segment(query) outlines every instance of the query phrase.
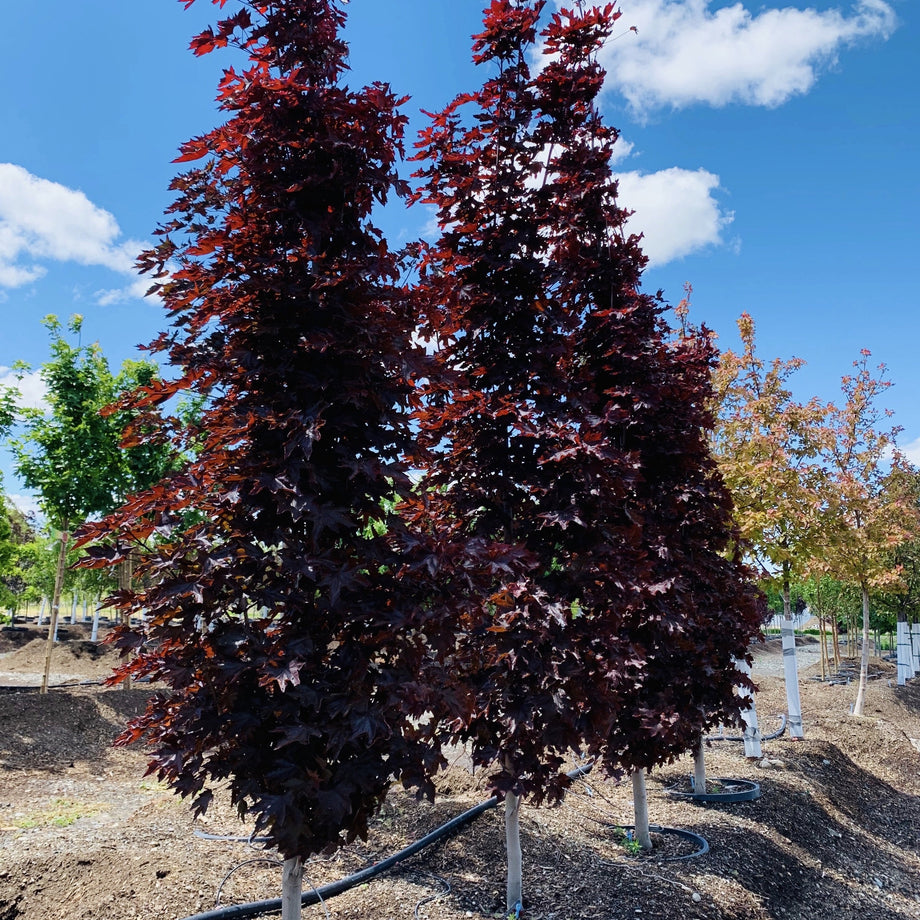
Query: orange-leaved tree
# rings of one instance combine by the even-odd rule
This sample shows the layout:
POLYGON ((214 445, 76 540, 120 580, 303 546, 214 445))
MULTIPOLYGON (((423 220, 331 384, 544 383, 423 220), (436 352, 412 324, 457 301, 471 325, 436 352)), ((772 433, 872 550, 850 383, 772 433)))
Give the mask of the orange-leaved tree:
POLYGON ((892 488, 891 472, 906 469, 906 462, 895 445, 900 428, 888 424, 892 412, 878 408, 878 400, 891 385, 885 364, 879 365, 874 375, 868 364, 870 350, 862 349, 860 360, 854 361, 854 373, 844 375, 841 382, 842 405, 830 407, 824 452, 831 479, 827 493, 828 503, 823 515, 825 542, 819 562, 824 570, 859 588, 862 602, 862 647, 858 688, 853 710, 854 715, 863 715, 869 660, 870 590, 898 588, 900 581, 900 568, 892 554, 893 549, 906 541, 916 539, 919 525, 917 506, 906 490, 892 488))
MULTIPOLYGON (((794 652, 790 583, 805 574, 823 539, 822 509, 826 501, 827 481, 820 452, 826 441, 826 407, 816 397, 804 403, 795 400, 788 379, 805 363, 799 358, 766 362, 756 353, 754 320, 744 312, 737 322, 743 347, 739 353, 729 350, 722 353, 714 374, 716 428, 711 443, 723 477, 733 496, 736 524, 762 571, 778 579, 783 599, 785 633, 784 644, 794 652)), ((787 696, 790 735, 801 738, 803 732, 794 657, 788 655, 787 696)))

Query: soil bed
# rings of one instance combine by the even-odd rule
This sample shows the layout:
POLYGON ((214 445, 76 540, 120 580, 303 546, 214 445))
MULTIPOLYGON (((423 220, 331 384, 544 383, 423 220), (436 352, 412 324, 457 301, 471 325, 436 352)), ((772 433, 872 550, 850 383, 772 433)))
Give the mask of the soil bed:
MULTIPOLYGON (((874 659, 864 718, 849 716, 856 686, 807 680, 820 671, 808 645, 801 647, 804 742, 784 736, 764 743, 764 761, 747 762, 740 742, 714 741, 707 748, 707 770, 712 777, 736 777, 760 784, 761 799, 727 805, 680 800, 664 792, 693 772, 689 756, 648 776, 650 819, 654 825, 691 830, 708 840, 710 852, 690 859, 667 860, 691 844, 662 835, 651 855, 630 856, 614 828, 632 826, 631 785, 592 774, 576 781, 561 807, 522 810, 526 920, 610 920, 629 917, 644 920, 807 920, 920 920, 920 680, 898 689, 893 663, 874 659)), ((39 682, 44 648, 40 633, 0 637, 0 748, 0 920, 176 920, 221 904, 276 898, 281 876, 273 854, 241 841, 205 839, 194 832, 244 838, 251 832, 220 795, 204 819, 193 821, 184 803, 145 774, 144 751, 110 747, 126 720, 141 711, 150 689, 114 690, 100 683, 117 659, 111 648, 88 647, 84 628, 67 626, 70 638, 55 648, 51 683, 82 682, 41 695, 22 686, 39 682)), ((501 808, 488 811, 466 829, 386 875, 327 902, 330 918, 453 920, 504 916, 503 830, 501 808)), ((308 886, 333 882, 389 855, 489 796, 479 776, 468 773, 460 758, 441 778, 439 800, 429 805, 395 789, 375 821, 369 839, 307 864, 308 886)), ((768 732, 785 706, 780 656, 760 649, 753 668, 761 726, 768 732)), ((322 905, 305 909, 305 917, 324 917, 322 905)))

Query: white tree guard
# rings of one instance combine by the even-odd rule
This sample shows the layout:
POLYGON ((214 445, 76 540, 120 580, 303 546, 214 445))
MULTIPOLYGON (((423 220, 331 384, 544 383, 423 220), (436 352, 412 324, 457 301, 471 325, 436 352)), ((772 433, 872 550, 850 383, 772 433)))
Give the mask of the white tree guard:
POLYGON ((74 626, 77 622, 77 617, 78 599, 76 595, 72 599, 72 604, 70 616, 70 624, 74 626))
POLYGON ((785 683, 787 702, 787 725, 790 736, 795 739, 800 739, 804 738, 798 675, 794 629, 792 618, 783 617, 781 627, 785 683))
POLYGON ((912 663, 915 677, 920 671, 920 622, 915 622, 912 627, 911 631, 912 651, 912 663))
POLYGON ((91 639, 92 643, 98 641, 98 635, 100 612, 102 604, 100 600, 95 607, 92 623, 91 639))
MULTIPOLYGON (((756 708, 756 703, 752 692, 746 687, 738 687, 738 695, 743 699, 751 699, 751 707, 743 712, 742 716, 745 728, 743 733, 745 757, 752 759, 758 759, 762 758, 761 735, 756 708)), ((747 662, 738 658, 735 662, 737 669, 750 678, 751 669, 747 662)))
POLYGON ((905 621, 898 620, 897 625, 897 685, 902 686, 914 676, 912 643, 909 624, 905 621))

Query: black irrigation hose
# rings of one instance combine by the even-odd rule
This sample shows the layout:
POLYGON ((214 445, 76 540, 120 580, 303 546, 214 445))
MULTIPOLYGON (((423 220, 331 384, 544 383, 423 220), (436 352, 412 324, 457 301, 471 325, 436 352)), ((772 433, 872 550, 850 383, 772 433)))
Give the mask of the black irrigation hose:
POLYGON ((740 788, 730 792, 712 793, 699 793, 680 790, 675 786, 664 788, 666 793, 676 797, 691 801, 706 803, 726 803, 752 801, 761 797, 761 790, 759 784, 749 780, 719 777, 712 780, 727 786, 735 786, 740 788))
MULTIPOLYGON (((444 838, 454 831, 473 820, 485 811, 497 806, 502 799, 495 796, 461 814, 404 849, 377 863, 348 877, 302 894, 302 906, 314 905, 372 879, 419 852, 426 847, 444 838)), ((280 911, 282 902, 280 898, 238 905, 233 905, 204 912, 185 918, 185 920, 236 920, 240 918, 251 918, 280 911)))
MULTIPOLYGON (((493 797, 460 814, 414 843, 387 858, 348 877, 302 894, 301 906, 311 906, 366 882, 444 838, 503 801, 501 795, 493 797)), ((282 902, 280 898, 218 908, 184 918, 184 920, 243 920, 281 911, 282 902)), ((569 772, 569 778, 574 779, 590 771, 594 764, 590 762, 569 772)))
MULTIPOLYGON (((780 720, 780 725, 778 729, 772 733, 767 735, 762 735, 760 740, 763 741, 773 740, 779 737, 784 733, 787 726, 787 715, 784 713, 779 716, 780 720)), ((709 742, 726 741, 732 741, 741 742, 745 740, 743 736, 714 735, 716 736, 704 736, 704 740, 709 742)))

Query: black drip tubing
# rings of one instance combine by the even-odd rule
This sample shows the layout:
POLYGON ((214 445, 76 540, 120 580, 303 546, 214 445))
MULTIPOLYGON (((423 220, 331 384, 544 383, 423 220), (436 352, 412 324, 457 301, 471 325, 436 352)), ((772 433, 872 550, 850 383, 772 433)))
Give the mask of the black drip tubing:
MULTIPOLYGON (((503 801, 502 796, 495 796, 462 813, 402 850, 346 878, 303 893, 301 901, 302 906, 314 905, 372 879, 431 845, 441 840, 503 801)), ((185 920, 240 920, 280 912, 282 903, 281 898, 217 908, 185 918, 185 920)), ((572 780, 591 771, 593 763, 589 762, 567 773, 572 780)))

